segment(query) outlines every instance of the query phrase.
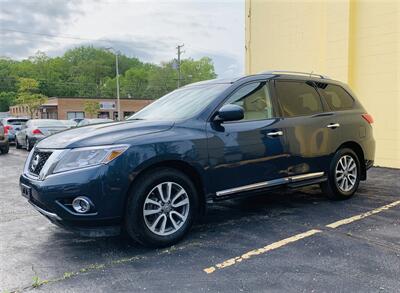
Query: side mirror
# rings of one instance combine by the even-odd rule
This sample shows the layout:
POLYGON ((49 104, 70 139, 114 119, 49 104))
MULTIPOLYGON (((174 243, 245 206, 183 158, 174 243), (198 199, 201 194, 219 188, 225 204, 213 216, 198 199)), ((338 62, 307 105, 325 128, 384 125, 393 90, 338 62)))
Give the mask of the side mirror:
POLYGON ((217 111, 217 115, 214 120, 215 121, 220 122, 231 121, 235 121, 240 120, 244 118, 244 109, 240 106, 232 104, 227 104, 223 106, 222 106, 218 112, 217 111))

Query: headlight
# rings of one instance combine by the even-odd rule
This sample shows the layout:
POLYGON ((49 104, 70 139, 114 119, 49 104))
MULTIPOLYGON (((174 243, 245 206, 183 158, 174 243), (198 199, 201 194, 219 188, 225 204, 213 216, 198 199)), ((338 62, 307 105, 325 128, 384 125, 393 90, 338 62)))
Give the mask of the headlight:
POLYGON ((72 149, 65 152, 61 157, 54 168, 52 173, 58 173, 67 171, 77 169, 93 166, 101 164, 106 164, 110 162, 119 156, 128 149, 129 145, 112 145, 110 146, 88 147, 72 149))

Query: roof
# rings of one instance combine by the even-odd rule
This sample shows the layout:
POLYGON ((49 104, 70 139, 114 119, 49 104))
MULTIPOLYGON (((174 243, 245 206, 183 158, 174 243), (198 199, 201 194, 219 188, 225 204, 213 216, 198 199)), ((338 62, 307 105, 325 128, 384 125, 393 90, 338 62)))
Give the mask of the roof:
POLYGON ((186 85, 181 88, 183 88, 187 87, 204 85, 211 84, 226 84, 233 83, 238 80, 242 78, 243 76, 239 77, 233 78, 215 79, 207 80, 196 82, 189 84, 186 85))
POLYGON ((286 71, 282 70, 272 70, 270 71, 266 71, 255 74, 245 75, 238 77, 226 79, 215 79, 202 81, 189 84, 184 86, 183 88, 188 87, 194 86, 198 86, 212 84, 226 84, 233 83, 241 79, 257 76, 272 77, 282 75, 294 78, 308 79, 317 80, 332 80, 327 76, 311 72, 286 71))
MULTIPOLYGON (((65 96, 55 96, 53 97, 49 97, 49 100, 54 99, 86 99, 91 100, 89 99, 107 100, 115 100, 118 98, 116 97, 87 97, 65 96)), ((120 100, 128 100, 147 101, 153 101, 152 99, 140 98, 134 98, 124 97, 120 97, 120 100)))
POLYGON ((50 98, 50 99, 46 101, 46 102, 41 105, 42 106, 57 106, 58 104, 58 102, 56 98, 50 98))

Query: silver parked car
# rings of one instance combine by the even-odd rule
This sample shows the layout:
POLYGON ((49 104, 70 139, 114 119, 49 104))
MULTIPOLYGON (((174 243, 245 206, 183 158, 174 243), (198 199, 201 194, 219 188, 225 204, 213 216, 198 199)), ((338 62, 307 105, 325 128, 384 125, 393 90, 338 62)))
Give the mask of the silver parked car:
POLYGON ((98 124, 102 123, 113 122, 113 120, 112 119, 104 118, 100 118, 86 119, 86 118, 82 120, 77 124, 77 128, 78 127, 89 125, 98 124))
POLYGON ((58 120, 61 122, 66 126, 69 128, 71 128, 76 127, 78 123, 75 121, 71 119, 72 120, 58 120))
POLYGON ((20 130, 22 125, 26 124, 26 122, 30 119, 28 118, 11 117, 8 117, 1 119, 1 121, 4 127, 5 135, 9 136, 8 137, 8 141, 13 144, 15 141, 15 137, 16 133, 20 130))
POLYGON ((16 148, 21 149, 19 148, 25 147, 29 152, 36 142, 48 136, 64 130, 68 129, 69 127, 65 125, 65 124, 58 120, 50 119, 33 119, 28 121, 25 125, 22 126, 20 131, 16 135, 16 148))

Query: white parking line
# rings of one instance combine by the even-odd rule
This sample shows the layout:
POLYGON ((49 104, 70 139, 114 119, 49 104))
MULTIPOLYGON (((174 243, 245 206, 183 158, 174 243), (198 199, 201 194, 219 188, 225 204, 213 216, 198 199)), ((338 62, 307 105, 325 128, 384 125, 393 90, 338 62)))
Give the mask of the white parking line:
MULTIPOLYGON (((322 231, 317 229, 313 229, 302 233, 298 234, 273 243, 263 247, 249 251, 241 255, 227 260, 223 262, 207 268, 203 269, 204 273, 210 274, 214 272, 218 269, 222 269, 239 263, 252 257, 260 255, 279 248, 289 244, 322 232, 322 231)), ((367 217, 387 210, 396 206, 400 205, 400 201, 397 201, 378 208, 355 216, 337 221, 325 226, 333 229, 353 222, 367 217)))
POLYGON ((348 218, 340 220, 330 224, 326 225, 326 227, 332 228, 336 228, 362 219, 367 217, 381 212, 389 209, 398 205, 400 205, 400 201, 397 201, 392 203, 373 210, 369 211, 365 213, 361 214, 348 218))
POLYGON ((300 240, 318 233, 322 232, 321 230, 313 229, 306 232, 292 236, 290 237, 260 248, 246 252, 246 253, 240 256, 233 258, 227 260, 214 266, 204 269, 205 272, 209 274, 213 272, 217 269, 222 269, 233 265, 242 261, 258 255, 263 254, 269 251, 274 250, 281 247, 293 242, 300 240))

